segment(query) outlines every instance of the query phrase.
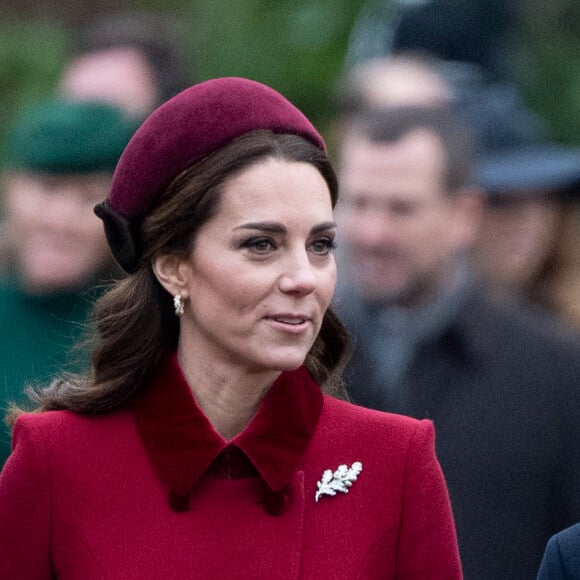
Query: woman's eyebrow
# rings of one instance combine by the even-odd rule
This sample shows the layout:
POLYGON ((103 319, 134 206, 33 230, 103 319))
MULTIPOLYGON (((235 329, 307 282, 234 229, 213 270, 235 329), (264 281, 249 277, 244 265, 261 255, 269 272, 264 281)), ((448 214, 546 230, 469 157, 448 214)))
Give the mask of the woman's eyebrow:
POLYGON ((335 229, 337 226, 336 222, 324 222, 312 228, 311 233, 314 234, 324 231, 335 229))
POLYGON ((270 233, 280 233, 278 234, 286 233, 287 230, 285 226, 277 222, 250 222, 236 227, 235 230, 243 229, 256 230, 262 231, 270 233))
MULTIPOLYGON (((257 230, 269 233, 283 234, 287 232, 287 228, 282 224, 278 222, 250 222, 236 227, 235 230, 246 229, 253 230, 257 230)), ((314 234, 336 228, 336 223, 331 221, 332 222, 324 222, 315 226, 311 229, 311 233, 314 234)))

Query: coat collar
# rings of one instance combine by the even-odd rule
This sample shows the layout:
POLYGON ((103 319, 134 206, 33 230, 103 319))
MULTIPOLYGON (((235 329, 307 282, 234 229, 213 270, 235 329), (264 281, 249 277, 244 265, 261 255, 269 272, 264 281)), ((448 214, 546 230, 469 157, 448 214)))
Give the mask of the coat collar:
POLYGON ((287 485, 314 433, 322 410, 323 396, 319 387, 311 378, 305 367, 289 372, 283 372, 267 392, 256 414, 246 429, 228 443, 214 428, 197 404, 177 361, 178 357, 174 354, 160 366, 134 405, 137 427, 150 459, 163 483, 169 489, 171 506, 178 511, 184 511, 175 507, 176 498, 181 498, 186 510, 194 486, 221 452, 228 446, 235 446, 247 456, 265 483, 269 492, 282 492, 287 485))

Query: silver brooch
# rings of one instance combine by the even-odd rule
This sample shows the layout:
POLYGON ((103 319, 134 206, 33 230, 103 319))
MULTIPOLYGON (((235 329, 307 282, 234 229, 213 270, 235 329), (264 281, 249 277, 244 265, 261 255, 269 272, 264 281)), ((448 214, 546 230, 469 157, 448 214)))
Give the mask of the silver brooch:
POLYGON ((326 495, 335 496, 337 492, 348 493, 349 489, 354 481, 356 481, 358 476, 362 470, 362 463, 355 461, 349 469, 346 465, 340 465, 334 473, 329 469, 324 471, 321 479, 317 484, 318 490, 315 495, 316 503, 322 495, 326 495))

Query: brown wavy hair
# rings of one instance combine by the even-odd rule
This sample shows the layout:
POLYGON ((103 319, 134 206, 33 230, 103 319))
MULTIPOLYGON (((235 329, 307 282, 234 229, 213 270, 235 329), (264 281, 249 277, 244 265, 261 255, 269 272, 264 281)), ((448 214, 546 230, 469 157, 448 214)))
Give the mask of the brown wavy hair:
MULTIPOLYGON (((93 315, 95 340, 90 371, 84 375, 69 375, 54 381, 49 387, 33 393, 39 410, 69 410, 86 414, 100 414, 117 409, 132 399, 143 386, 152 372, 177 346, 179 335, 179 324, 174 312, 171 298, 154 276, 151 265, 153 258, 166 253, 186 257, 191 251, 200 227, 218 213, 224 181, 257 162, 270 158, 309 163, 317 169, 327 182, 334 208, 338 197, 338 187, 335 172, 326 154, 302 138, 294 135, 275 134, 269 131, 256 131, 240 137, 184 171, 174 179, 155 206, 149 210, 140 227, 142 254, 137 271, 118 282, 96 302, 93 315)), ((347 332, 330 308, 325 314, 319 335, 305 360, 306 367, 325 392, 344 397, 342 375, 348 344, 347 332)))

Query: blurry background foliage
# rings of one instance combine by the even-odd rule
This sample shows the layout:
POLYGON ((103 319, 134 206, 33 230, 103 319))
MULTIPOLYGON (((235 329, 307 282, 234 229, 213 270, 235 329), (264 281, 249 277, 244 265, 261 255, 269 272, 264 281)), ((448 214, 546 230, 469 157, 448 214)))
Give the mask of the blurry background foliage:
POLYGON ((551 129, 553 138, 564 143, 580 145, 580 2, 576 0, 522 0, 524 8, 522 12, 522 29, 529 62, 529 77, 524 85, 526 99, 529 105, 543 115, 551 129))
MULTIPOLYGON (((324 133, 328 133, 333 112, 332 97, 335 82, 340 72, 350 31, 364 0, 94 0, 88 3, 77 0, 0 0, 0 146, 15 115, 30 102, 50 95, 63 64, 69 53, 69 43, 75 29, 101 13, 146 10, 168 14, 177 23, 185 51, 189 55, 194 81, 225 75, 246 76, 272 85, 305 111, 324 133)), ((573 0, 517 0, 521 11, 520 29, 516 30, 520 79, 527 102, 548 120, 554 139, 567 143, 580 144, 580 2, 573 0)))
POLYGON ((94 0, 87 4, 78 0, 1 0, 3 13, 0 25, 0 145, 13 117, 31 101, 50 95, 62 66, 69 53, 69 43, 75 29, 101 13, 146 10, 168 14, 175 22, 191 66, 194 81, 226 75, 245 76, 273 86, 306 112, 324 132, 332 117, 331 99, 335 80, 340 72, 350 30, 363 0, 209 0, 205 1, 153 0, 111 2, 94 0))

